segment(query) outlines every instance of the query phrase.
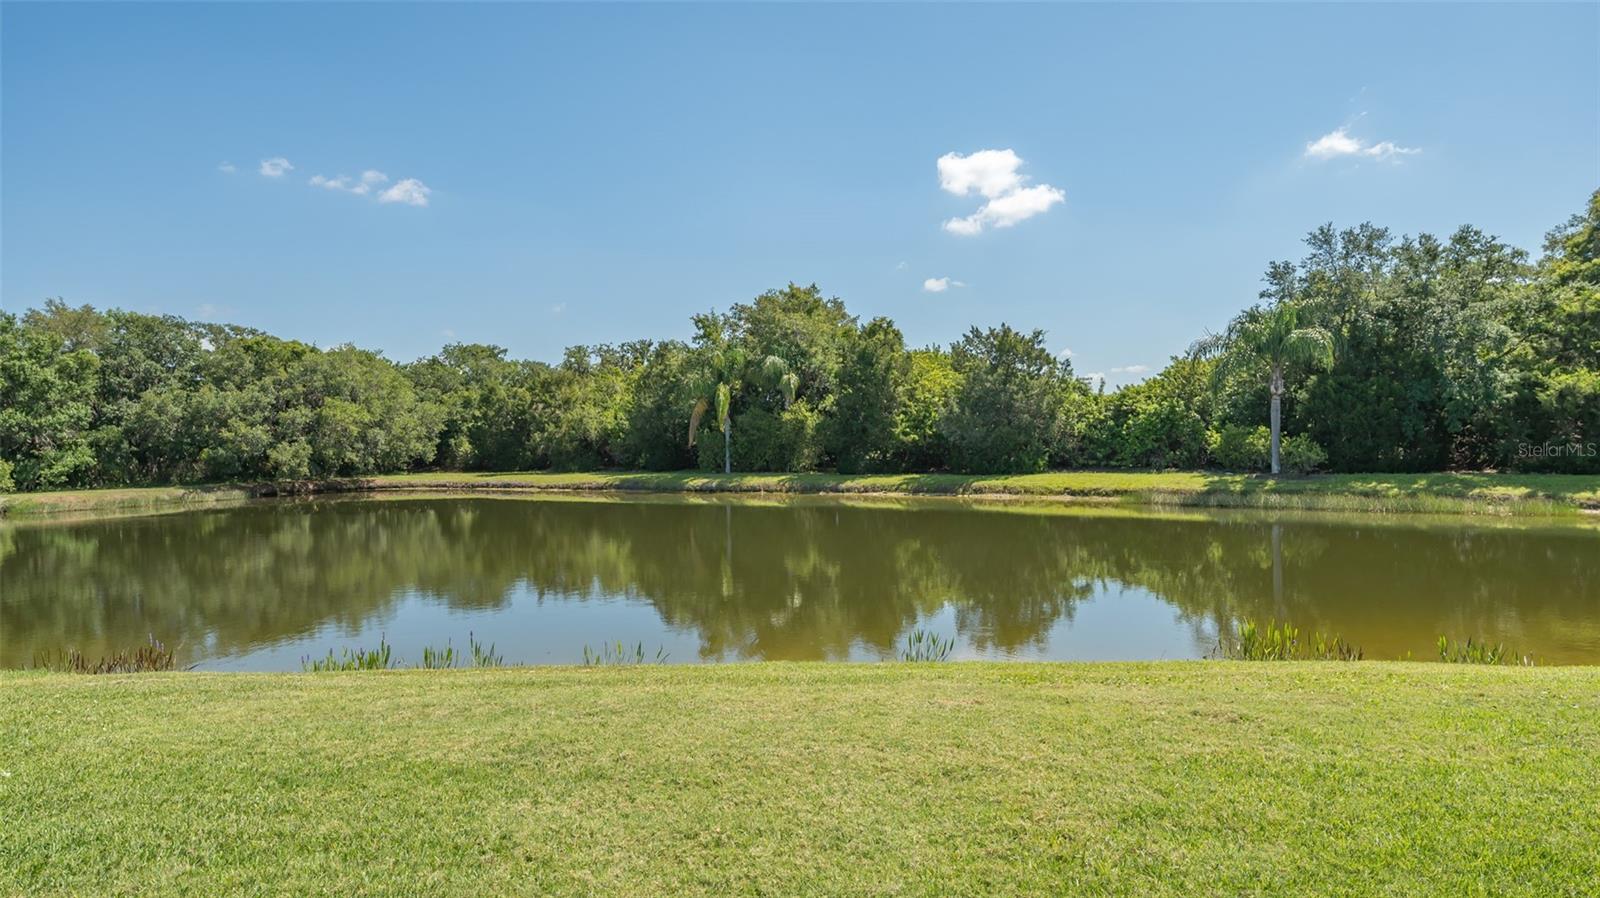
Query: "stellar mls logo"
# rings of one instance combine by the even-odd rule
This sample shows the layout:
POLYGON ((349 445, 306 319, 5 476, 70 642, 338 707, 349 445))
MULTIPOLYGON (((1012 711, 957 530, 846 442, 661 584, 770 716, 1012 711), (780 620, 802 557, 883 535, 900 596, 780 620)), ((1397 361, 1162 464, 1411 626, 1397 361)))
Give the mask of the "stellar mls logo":
POLYGON ((1593 442, 1576 442, 1558 443, 1547 442, 1540 444, 1520 443, 1517 452, 1518 458, 1593 458, 1600 454, 1600 446, 1593 442))

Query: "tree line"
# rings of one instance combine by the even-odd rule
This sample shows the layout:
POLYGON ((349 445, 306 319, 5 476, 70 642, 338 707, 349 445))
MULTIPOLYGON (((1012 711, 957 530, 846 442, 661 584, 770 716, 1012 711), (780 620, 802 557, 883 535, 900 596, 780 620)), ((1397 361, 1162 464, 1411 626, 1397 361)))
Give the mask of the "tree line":
POLYGON ((48 301, 20 316, 0 312, 0 490, 25 490, 169 483, 324 478, 424 468, 483 470, 638 468, 655 470, 1023 472, 1075 467, 1267 469, 1398 472, 1485 468, 1600 473, 1600 194, 1597 190, 1583 210, 1548 235, 1539 260, 1468 225, 1447 237, 1398 237, 1372 224, 1311 232, 1303 261, 1269 264, 1258 302, 1142 383, 1106 392, 1049 350, 1043 331, 974 327, 949 346, 909 347, 892 320, 861 321, 815 286, 789 286, 693 319, 693 338, 568 348, 559 364, 511 359, 502 347, 457 343, 408 364, 348 344, 326 350, 243 327, 48 301))

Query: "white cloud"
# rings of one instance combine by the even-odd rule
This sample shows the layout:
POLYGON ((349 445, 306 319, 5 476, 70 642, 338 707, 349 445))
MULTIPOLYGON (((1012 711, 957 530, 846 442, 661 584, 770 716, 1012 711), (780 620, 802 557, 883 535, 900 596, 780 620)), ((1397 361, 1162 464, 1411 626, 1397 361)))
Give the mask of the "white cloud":
POLYGON ((561 316, 567 308, 567 302, 562 302, 550 306, 549 312, 555 316, 561 316))
POLYGON ((974 214, 945 221, 942 226, 948 232, 965 236, 976 235, 991 226, 999 228, 1009 227, 1042 213, 1065 199, 1064 191, 1046 184, 1023 187, 1027 178, 1018 171, 1024 161, 1011 149, 999 150, 981 150, 965 156, 949 152, 937 160, 941 189, 958 196, 981 195, 987 200, 974 214))
POLYGON ((895 266, 896 270, 906 270, 908 267, 908 262, 902 261, 895 266))
POLYGON ((278 178, 295 168, 286 158, 280 156, 262 160, 258 170, 261 175, 267 177, 278 178))
POLYGON ((388 177, 384 173, 374 170, 365 170, 358 180, 345 175, 330 178, 319 174, 308 180, 311 185, 350 193, 356 195, 367 195, 377 186, 388 181, 388 177))
POLYGON ((941 277, 937 278, 928 278, 923 283, 922 288, 925 292, 938 293, 945 292, 952 287, 960 288, 967 285, 963 282, 958 280, 954 280, 949 277, 941 277))
POLYGON ((1063 359, 1069 359, 1073 357, 1074 353, 1070 348, 1063 348, 1057 355, 1058 358, 1063 359))
POLYGON ((1152 369, 1147 365, 1140 364, 1130 365, 1131 366, 1114 367, 1109 370, 1113 373, 1140 374, 1146 373, 1152 369))
POLYGON ((218 171, 229 174, 237 173, 237 168, 232 162, 222 161, 217 167, 218 171))
POLYGON ((958 196, 967 196, 974 191, 990 199, 996 198, 1019 188, 1025 180, 1018 171, 1023 161, 1012 149, 999 150, 981 150, 965 156, 949 152, 936 160, 941 189, 958 196))
POLYGON ((407 178, 397 182, 392 186, 378 195, 379 203, 401 203, 415 206, 426 207, 429 203, 429 197, 432 191, 423 182, 414 178, 407 178))
POLYGON ((1371 145, 1359 138, 1350 136, 1346 127, 1341 127, 1306 144, 1304 154, 1308 158, 1323 160, 1348 156, 1356 156, 1380 159, 1388 159, 1400 155, 1412 155, 1422 151, 1418 148, 1403 147, 1386 140, 1371 145))

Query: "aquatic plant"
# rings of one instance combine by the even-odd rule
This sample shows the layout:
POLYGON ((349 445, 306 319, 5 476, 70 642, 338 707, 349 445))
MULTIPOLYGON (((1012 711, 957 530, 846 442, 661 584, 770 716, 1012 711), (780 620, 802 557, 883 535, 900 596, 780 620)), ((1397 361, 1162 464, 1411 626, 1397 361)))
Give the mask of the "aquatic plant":
POLYGON ((331 649, 324 659, 314 659, 309 656, 302 658, 302 669, 308 672, 323 672, 390 669, 396 665, 391 646, 381 637, 377 650, 357 649, 353 651, 345 647, 337 657, 331 649))
POLYGON ((1315 660, 1358 661, 1364 657, 1363 650, 1336 634, 1314 633, 1308 641, 1302 641, 1300 631, 1293 625, 1271 621, 1259 626, 1254 620, 1247 619, 1240 624, 1236 638, 1220 640, 1214 655, 1231 660, 1266 661, 1315 660))
POLYGON ((1463 642, 1453 642, 1441 634, 1437 643, 1439 661, 1446 663, 1477 664, 1489 665, 1518 664, 1525 666, 1534 666, 1532 656, 1528 654, 1521 654, 1508 650, 1503 643, 1489 644, 1469 637, 1463 642))
MULTIPOLYGON (((586 644, 583 648, 583 665, 588 666, 635 665, 647 663, 647 658, 642 642, 638 643, 630 649, 619 641, 613 644, 603 644, 597 649, 592 648, 586 644)), ((664 664, 669 656, 663 647, 659 647, 649 663, 664 664)))
POLYGON ((942 638, 933 632, 917 627, 909 633, 899 656, 902 662, 940 662, 948 660, 954 648, 954 637, 942 638))
POLYGON ((424 669, 446 669, 455 667, 458 655, 448 641, 445 649, 437 649, 431 646, 425 646, 422 650, 422 658, 420 667, 424 669))
POLYGON ((168 671, 176 669, 176 653, 151 635, 147 644, 132 650, 123 650, 92 659, 76 649, 55 651, 54 653, 35 655, 35 666, 55 671, 88 674, 135 673, 145 672, 168 671))
POLYGON ((1309 648, 1308 656, 1315 660, 1360 661, 1363 657, 1362 648, 1351 644, 1338 635, 1318 633, 1313 635, 1309 648))
POLYGON ((491 643, 486 648, 481 642, 477 641, 474 634, 470 631, 468 637, 472 666, 480 668, 500 667, 504 665, 503 656, 495 652, 495 645, 491 643))

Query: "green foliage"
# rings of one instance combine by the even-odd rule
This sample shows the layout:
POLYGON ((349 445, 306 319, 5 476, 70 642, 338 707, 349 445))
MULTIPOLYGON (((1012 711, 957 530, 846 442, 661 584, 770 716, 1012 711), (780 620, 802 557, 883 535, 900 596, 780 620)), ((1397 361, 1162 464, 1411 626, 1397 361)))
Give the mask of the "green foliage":
POLYGON ((953 409, 945 414, 941 427, 950 446, 950 466, 958 471, 1012 473, 1044 470, 1053 446, 1063 433, 1063 382, 1071 377, 1070 364, 1058 362, 1046 346, 1042 330, 1024 334, 1006 325, 985 330, 974 327, 951 350, 951 364, 961 377, 953 409))
POLYGON ((1524 666, 1533 666, 1532 655, 1520 654, 1509 650, 1502 644, 1497 643, 1492 645, 1469 637, 1463 642, 1455 642, 1441 635, 1437 643, 1439 660, 1445 663, 1491 665, 1503 665, 1514 664, 1524 666))
POLYGON ((325 658, 315 659, 308 656, 302 659, 302 669, 307 672, 325 672, 391 669, 399 664, 392 652, 392 647, 381 637, 377 650, 343 648, 337 657, 331 649, 325 658))
POLYGON ((325 350, 244 328, 46 300, 40 309, 0 317, 0 488, 30 491, 110 486, 351 477, 432 467, 453 470, 601 469, 889 472, 1031 473, 1050 467, 1198 468, 1209 463, 1240 472, 1269 467, 1274 454, 1288 472, 1411 472, 1480 468, 1556 473, 1600 473, 1600 195, 1597 190, 1580 213, 1548 235, 1539 261, 1470 226, 1441 239, 1426 234, 1398 239, 1374 225, 1312 231, 1303 261, 1269 265, 1260 301, 1146 382, 1094 393, 1046 349, 1042 332, 974 328, 953 345, 907 351, 900 331, 886 318, 861 324, 838 299, 795 284, 693 319, 694 340, 572 347, 558 364, 510 359, 501 347, 451 343, 434 355, 403 366, 351 345, 325 350))
POLYGON ((1240 623, 1236 637, 1232 640, 1224 639, 1219 643, 1217 654, 1231 660, 1261 661, 1322 660, 1345 661, 1360 661, 1363 656, 1363 651, 1335 634, 1313 633, 1309 639, 1303 640, 1299 629, 1287 623, 1271 621, 1260 627, 1254 620, 1248 619, 1240 623))
POLYGON ((665 664, 669 656, 663 647, 659 647, 653 656, 647 656, 642 642, 630 648, 619 641, 612 644, 602 644, 597 648, 592 648, 586 644, 583 648, 583 665, 588 666, 628 666, 648 663, 665 664))
POLYGON ((919 627, 908 633, 905 643, 899 654, 899 659, 904 662, 942 662, 947 660, 953 651, 955 642, 953 637, 941 637, 934 633, 919 627))
POLYGON ((1308 474, 1320 468, 1327 463, 1328 455, 1313 439, 1303 435, 1295 435, 1284 440, 1281 449, 1281 461, 1283 469, 1292 474, 1308 474))
POLYGON ((1231 471, 1261 471, 1267 468, 1269 461, 1269 432, 1266 426, 1251 427, 1235 424, 1228 424, 1210 434, 1209 449, 1213 461, 1221 468, 1231 471))

